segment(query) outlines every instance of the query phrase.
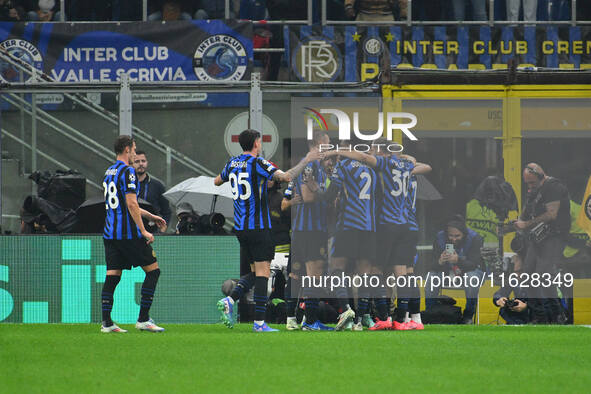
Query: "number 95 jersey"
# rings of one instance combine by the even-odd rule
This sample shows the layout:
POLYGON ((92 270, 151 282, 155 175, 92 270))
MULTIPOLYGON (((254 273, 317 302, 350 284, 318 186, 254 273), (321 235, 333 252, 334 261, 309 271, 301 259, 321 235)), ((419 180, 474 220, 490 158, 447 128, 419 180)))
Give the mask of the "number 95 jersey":
POLYGON ((106 215, 103 235, 104 239, 119 240, 142 238, 141 232, 130 215, 128 209, 126 202, 126 194, 135 193, 137 198, 139 192, 138 181, 134 168, 127 165, 122 161, 119 160, 106 170, 103 185, 105 201, 106 215))
POLYGON ((273 175, 277 169, 274 165, 265 159, 247 154, 243 154, 229 160, 220 174, 221 178, 224 182, 230 181, 231 190, 234 203, 234 229, 239 230, 270 229, 271 227, 267 189, 267 180, 272 180, 273 175))

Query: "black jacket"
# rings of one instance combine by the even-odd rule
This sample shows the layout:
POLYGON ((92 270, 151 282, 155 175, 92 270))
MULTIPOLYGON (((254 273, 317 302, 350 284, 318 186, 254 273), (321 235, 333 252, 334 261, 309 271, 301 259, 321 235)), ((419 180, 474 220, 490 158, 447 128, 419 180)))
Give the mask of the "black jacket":
MULTIPOLYGON (((525 290, 520 287, 512 287, 507 284, 496 292, 493 296, 493 305, 498 306, 496 303, 502 297, 510 298, 511 293, 513 293, 513 298, 526 303, 526 305, 528 301, 526 288, 525 290)), ((509 324, 527 324, 530 319, 530 311, 529 307, 520 312, 513 311, 503 306, 499 312, 501 316, 509 324)))
POLYGON ((163 184, 157 180, 151 178, 147 173, 145 179, 139 183, 139 198, 146 200, 155 208, 153 213, 160 216, 169 224, 171 215, 171 212, 168 200, 163 195, 165 188, 163 184))

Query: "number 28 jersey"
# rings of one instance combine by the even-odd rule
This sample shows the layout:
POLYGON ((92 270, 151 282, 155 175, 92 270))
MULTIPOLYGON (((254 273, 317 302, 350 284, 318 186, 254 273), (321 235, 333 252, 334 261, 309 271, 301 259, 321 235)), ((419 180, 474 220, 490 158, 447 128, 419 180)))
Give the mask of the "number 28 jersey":
POLYGON ((271 229, 271 224, 267 188, 267 180, 272 180, 273 174, 278 170, 275 166, 265 159, 247 154, 243 154, 229 160, 223 169, 220 175, 222 180, 230 183, 234 205, 234 228, 238 230, 271 229))
POLYGON ((130 215, 126 203, 126 194, 135 193, 137 198, 139 192, 138 181, 134 168, 127 165, 122 161, 119 160, 106 170, 103 185, 105 201, 106 213, 105 223, 103 237, 106 239, 116 240, 135 239, 142 238, 141 232, 130 215))

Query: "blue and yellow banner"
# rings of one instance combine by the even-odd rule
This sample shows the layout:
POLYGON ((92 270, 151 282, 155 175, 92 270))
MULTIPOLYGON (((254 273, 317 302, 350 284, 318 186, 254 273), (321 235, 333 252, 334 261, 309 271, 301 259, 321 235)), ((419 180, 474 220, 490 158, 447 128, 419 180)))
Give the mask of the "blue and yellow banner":
POLYGON ((519 67, 541 67, 571 69, 582 69, 591 68, 591 27, 543 25, 545 26, 426 26, 404 27, 398 26, 286 27, 284 31, 285 47, 292 80, 321 82, 334 81, 357 81, 369 79, 377 75, 379 71, 390 68, 460 69, 473 70, 500 69, 507 68, 510 61, 516 61, 519 67))

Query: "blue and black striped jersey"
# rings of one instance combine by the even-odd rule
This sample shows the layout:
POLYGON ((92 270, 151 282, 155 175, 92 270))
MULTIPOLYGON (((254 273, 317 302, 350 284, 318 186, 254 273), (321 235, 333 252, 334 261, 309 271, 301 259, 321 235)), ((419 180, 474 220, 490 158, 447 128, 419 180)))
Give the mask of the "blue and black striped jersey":
POLYGON ((405 213, 405 202, 407 198, 410 173, 414 167, 411 162, 406 162, 401 160, 394 155, 386 157, 382 156, 377 156, 377 167, 383 192, 379 212, 379 224, 404 224, 408 222, 405 213))
POLYGON ((127 165, 122 161, 119 160, 106 170, 103 183, 106 211, 106 216, 103 237, 106 239, 118 240, 131 239, 137 239, 142 237, 141 232, 132 218, 129 213, 126 201, 126 194, 134 193, 137 197, 139 191, 137 179, 134 168, 127 165))
MULTIPOLYGON (((408 193, 406 197, 404 213, 407 221, 409 225, 411 231, 418 231, 419 228, 416 216, 417 185, 418 185, 417 179, 416 175, 411 174, 409 178, 408 187, 408 193)), ((409 162, 406 162, 408 166, 408 164, 413 165, 409 162)))
POLYGON ((341 191, 339 202, 337 224, 337 231, 351 230, 376 231, 376 222, 375 217, 376 211, 375 192, 376 194, 377 177, 374 169, 358 161, 349 159, 343 159, 337 163, 330 178, 331 188, 333 184, 341 191))
MULTIPOLYGON (((292 208, 292 231, 327 231, 327 203, 319 199, 316 201, 299 204, 292 208)), ((294 193, 302 196, 302 186, 308 180, 315 180, 318 184, 321 190, 325 190, 326 182, 326 175, 319 161, 315 161, 308 164, 294 182, 293 180, 290 184, 284 195, 290 199, 293 192, 294 193)))
POLYGON ((273 175, 277 169, 273 164, 262 158, 258 158, 248 154, 243 154, 229 160, 225 166, 221 173, 221 180, 230 182, 234 203, 234 228, 237 230, 270 229, 271 225, 267 188, 267 180, 271 180, 273 175))
POLYGON ((293 194, 294 185, 293 181, 291 181, 288 183, 288 187, 285 189, 284 194, 284 198, 288 199, 286 200, 291 200, 293 196, 294 192, 293 194))

